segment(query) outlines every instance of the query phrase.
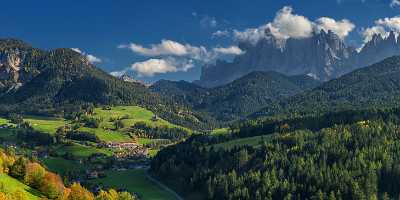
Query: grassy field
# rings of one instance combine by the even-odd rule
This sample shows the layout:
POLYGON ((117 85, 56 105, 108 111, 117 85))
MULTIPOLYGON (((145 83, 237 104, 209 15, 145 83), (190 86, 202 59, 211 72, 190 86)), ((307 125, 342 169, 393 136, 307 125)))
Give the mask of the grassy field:
POLYGON ((58 118, 54 118, 38 116, 24 116, 24 120, 30 123, 33 128, 38 131, 51 134, 55 134, 58 128, 63 126, 67 123, 69 123, 66 120, 58 118))
POLYGON ((85 169, 83 165, 76 161, 68 160, 58 157, 50 157, 48 158, 42 160, 42 161, 45 166, 51 171, 56 172, 56 173, 61 175, 65 174, 66 171, 80 171, 85 169))
POLYGON ((5 190, 7 194, 13 193, 18 190, 22 191, 26 195, 27 199, 32 200, 37 200, 41 199, 41 193, 36 190, 30 187, 11 177, 5 174, 0 174, 0 184, 1 182, 4 187, 4 191, 5 190))
POLYGON ((211 135, 224 135, 229 133, 229 129, 227 128, 221 128, 217 129, 214 129, 211 133, 211 135))
MULTIPOLYGON (((93 117, 103 120, 99 128, 94 128, 82 127, 78 130, 82 131, 92 133, 98 136, 102 141, 111 142, 128 142, 132 141, 132 140, 127 133, 127 129, 133 125, 138 122, 144 122, 151 126, 156 126, 179 127, 179 126, 170 123, 160 118, 156 121, 152 121, 154 113, 144 108, 136 106, 117 106, 112 108, 109 110, 104 110, 101 108, 95 108, 93 117), (118 130, 114 130, 113 119, 122 119, 125 128, 118 130)), ((30 123, 35 130, 51 134, 55 134, 58 128, 70 123, 72 122, 61 118, 56 118, 37 116, 24 116, 24 120, 30 123)), ((8 123, 8 119, 0 118, 0 124, 8 123)))
POLYGON ((5 124, 10 124, 8 119, 2 118, 0 118, 0 125, 5 124))
POLYGON ((144 169, 135 169, 137 170, 115 171, 110 171, 106 172, 107 177, 105 178, 94 180, 92 182, 97 184, 101 184, 105 186, 117 188, 124 189, 128 190, 130 192, 134 192, 138 194, 141 200, 174 200, 175 198, 172 194, 164 190, 156 184, 147 178, 144 169))
POLYGON ((155 121, 152 120, 154 113, 144 108, 137 106, 116 106, 111 108, 111 110, 104 110, 101 108, 96 108, 94 112, 96 112, 94 116, 99 118, 104 119, 105 122, 104 127, 114 127, 110 119, 126 118, 122 120, 124 127, 129 127, 133 125, 138 122, 144 122, 151 126, 160 126, 177 127, 184 128, 179 126, 172 124, 167 121, 163 119, 159 118, 155 121))
POLYGON ((107 155, 110 156, 112 155, 112 152, 108 150, 104 149, 100 149, 95 147, 81 145, 81 144, 74 143, 73 145, 60 145, 55 147, 56 152, 60 155, 64 155, 66 153, 70 153, 75 156, 78 157, 82 158, 87 157, 95 153, 102 153, 107 155))
POLYGON ((133 140, 125 133, 119 131, 105 130, 101 128, 94 128, 82 127, 78 130, 85 132, 86 132, 94 134, 99 137, 100 140, 110 142, 129 142, 133 140))

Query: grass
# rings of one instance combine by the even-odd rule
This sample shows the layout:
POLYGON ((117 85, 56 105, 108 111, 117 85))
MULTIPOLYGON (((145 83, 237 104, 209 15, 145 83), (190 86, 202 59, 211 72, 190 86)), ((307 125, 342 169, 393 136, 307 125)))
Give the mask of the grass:
POLYGON ((87 146, 75 143, 71 144, 73 145, 59 145, 56 149, 57 154, 62 155, 67 154, 65 153, 70 153, 76 157, 83 158, 88 157, 93 154, 98 153, 102 153, 108 155, 106 156, 111 156, 112 154, 112 152, 108 150, 104 149, 100 149, 95 147, 87 146))
POLYGON ((122 120, 124 127, 129 127, 133 125, 138 122, 143 122, 151 126, 166 126, 171 128, 176 127, 184 128, 173 124, 172 124, 165 120, 160 118, 154 122, 152 119, 155 114, 147 109, 137 106, 116 106, 111 108, 111 110, 104 110, 101 108, 95 108, 94 112, 96 112, 94 116, 105 120, 103 126, 108 127, 113 127, 113 122, 111 122, 111 119, 122 118, 127 118, 122 120))
MULTIPOLYGON (((107 142, 131 142, 132 140, 127 133, 128 132, 128 128, 138 122, 143 122, 153 127, 157 126, 178 127, 187 130, 190 134, 191 130, 172 124, 165 120, 159 118, 155 121, 152 120, 154 113, 144 108, 137 106, 118 106, 110 108, 112 109, 108 110, 104 110, 101 108, 95 108, 93 117, 103 120, 99 128, 80 127, 79 131, 88 132, 94 134, 99 137, 100 140, 107 142), (112 120, 113 119, 119 119, 123 117, 122 122, 125 128, 120 129, 116 131, 111 129, 115 129, 112 120)), ((24 116, 24 120, 30 123, 34 130, 53 135, 55 134, 58 128, 72 123, 71 121, 60 118, 55 118, 49 117, 26 115, 28 116, 24 116)), ((10 122, 4 118, 0 118, 0 124, 5 124, 10 122)))
POLYGON ((0 118, 0 125, 7 124, 9 124, 9 120, 4 118, 0 118))
POLYGON ((65 120, 60 118, 56 118, 37 116, 26 116, 25 115, 24 120, 30 123, 33 129, 41 132, 48 133, 54 135, 56 132, 58 128, 63 126, 68 122, 65 120))
POLYGON ((161 150, 157 149, 149 149, 148 155, 151 157, 153 157, 157 155, 157 153, 161 150))
POLYGON ((0 174, 0 183, 3 183, 4 189, 6 194, 11 194, 17 191, 18 190, 22 191, 29 200, 37 200, 41 199, 41 196, 40 192, 22 183, 16 179, 13 178, 5 174, 0 174))
POLYGON ((145 138, 138 138, 138 143, 144 145, 151 144, 153 141, 153 139, 145 138))
POLYGON ((150 180, 146 176, 145 169, 133 169, 135 170, 117 171, 106 171, 106 178, 98 179, 91 181, 91 182, 109 187, 117 188, 121 189, 125 189, 130 192, 134 192, 134 193, 138 194, 141 200, 173 200, 175 199, 174 195, 166 191, 150 180))
POLYGON ((260 146, 260 141, 261 143, 264 138, 264 140, 270 137, 271 136, 257 136, 253 137, 243 138, 233 140, 226 142, 221 143, 212 145, 215 149, 222 148, 228 150, 234 148, 234 147, 243 146, 247 145, 256 147, 260 146))
POLYGON ((43 164, 51 171, 55 172, 58 174, 63 175, 68 171, 80 171, 84 169, 84 166, 83 166, 79 163, 76 161, 71 160, 67 160, 63 158, 57 157, 50 157, 42 160, 43 164))
POLYGON ((211 135, 222 135, 229 134, 229 129, 227 128, 222 128, 218 129, 214 129, 211 133, 211 135))
POLYGON ((100 140, 110 142, 129 142, 133 140, 125 133, 124 133, 117 131, 105 130, 101 128, 94 128, 82 127, 78 130, 85 132, 88 132, 94 134, 99 137, 100 140))

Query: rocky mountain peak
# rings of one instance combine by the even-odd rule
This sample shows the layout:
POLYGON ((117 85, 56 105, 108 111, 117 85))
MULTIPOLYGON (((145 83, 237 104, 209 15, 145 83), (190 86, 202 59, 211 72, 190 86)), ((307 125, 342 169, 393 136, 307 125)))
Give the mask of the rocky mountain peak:
POLYGON ((225 62, 218 62, 214 65, 203 67, 201 78, 197 83, 205 87, 212 87, 228 83, 240 77, 253 71, 274 71, 289 75, 296 75, 307 74, 320 80, 327 80, 335 76, 336 68, 344 64, 342 62, 348 58, 352 50, 347 47, 342 39, 333 32, 321 30, 321 32, 315 33, 310 37, 306 38, 290 38, 283 41, 266 32, 267 36, 253 45, 241 42, 240 47, 245 49, 246 53, 236 57, 231 63, 225 62))

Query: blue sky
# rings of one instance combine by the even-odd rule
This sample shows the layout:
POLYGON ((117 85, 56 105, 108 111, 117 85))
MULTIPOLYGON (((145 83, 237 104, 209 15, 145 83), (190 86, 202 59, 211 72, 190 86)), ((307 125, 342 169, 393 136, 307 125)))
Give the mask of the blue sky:
POLYGON ((87 55, 93 55, 102 61, 95 64, 108 72, 125 70, 135 74, 137 78, 149 82, 161 79, 182 80, 198 80, 202 65, 218 58, 231 58, 235 53, 231 54, 224 51, 214 50, 218 47, 224 49, 234 46, 237 40, 232 36, 232 30, 244 31, 249 28, 255 28, 273 21, 278 11, 286 6, 290 6, 293 14, 303 16, 312 21, 324 16, 337 20, 346 19, 355 26, 344 39, 349 43, 355 46, 361 45, 363 40, 361 33, 365 28, 376 26, 375 20, 387 18, 392 18, 400 14, 400 7, 390 3, 394 0, 250 0, 141 0, 42 0, 38 1, 26 0, 2 2, 0 38, 10 37, 23 40, 38 48, 51 49, 63 47, 72 48, 78 48, 87 55), (147 50, 154 50, 162 40, 178 43, 196 52, 203 47, 211 56, 200 57, 190 56, 182 60, 180 56, 161 55, 147 50), (170 70, 163 70, 167 73, 157 73, 157 69, 151 73, 139 75, 135 70, 141 69, 139 64, 135 69, 130 68, 133 64, 147 61, 152 58, 155 64, 164 65, 170 70), (133 43, 145 49, 141 52, 135 52, 127 47, 133 43), (216 37, 212 34, 219 30, 230 33, 229 37, 216 37), (171 62, 177 65, 183 65, 177 70, 170 68, 171 62), (161 62, 166 56, 167 62, 161 62), (127 48, 117 48, 122 45, 127 48), (153 43, 155 48, 151 49, 153 43))

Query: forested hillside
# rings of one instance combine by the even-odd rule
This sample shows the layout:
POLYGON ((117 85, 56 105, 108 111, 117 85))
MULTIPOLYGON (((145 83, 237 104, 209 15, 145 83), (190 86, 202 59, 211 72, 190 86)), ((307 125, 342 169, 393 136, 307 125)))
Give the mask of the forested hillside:
POLYGON ((400 172, 398 167, 400 164, 399 115, 387 111, 384 117, 371 116, 370 120, 366 119, 346 124, 332 126, 315 131, 309 130, 307 126, 294 130, 289 130, 284 127, 275 131, 272 135, 254 138, 249 136, 248 140, 237 139, 233 136, 228 136, 228 140, 222 136, 198 136, 174 147, 167 148, 159 153, 152 162, 152 172, 156 174, 166 182, 175 187, 189 199, 371 199, 396 199, 400 195, 397 186, 400 172), (231 148, 220 148, 228 144, 231 148))
POLYGON ((400 56, 389 58, 368 67, 360 69, 345 75, 339 78, 325 83, 313 90, 296 95, 271 106, 267 106, 260 111, 255 113, 252 117, 271 116, 278 114, 289 115, 298 115, 319 114, 334 111, 373 108, 377 108, 394 107, 399 106, 400 90, 400 56))
POLYGON ((319 82, 307 76, 288 76, 275 72, 253 72, 245 76, 226 85, 214 88, 203 88, 194 84, 182 81, 178 82, 168 81, 163 80, 156 83, 150 87, 151 90, 162 95, 171 97, 175 101, 188 106, 194 110, 209 114, 221 121, 229 121, 239 119, 249 114, 258 110, 263 107, 272 105, 285 98, 315 87, 319 85, 319 82))
POLYGON ((164 97, 149 91, 146 86, 139 83, 127 82, 116 78, 103 71, 92 64, 82 55, 70 49, 58 49, 49 51, 45 51, 33 48, 19 40, 0 40, 0 62, 3 67, 0 73, 1 77, 7 77, 1 79, 0 84, 3 92, 0 95, 0 110, 3 114, 7 114, 11 112, 17 112, 34 114, 57 115, 62 115, 77 109, 82 105, 86 104, 105 105, 138 105, 151 110, 166 119, 168 119, 175 123, 190 127, 199 128, 213 125, 213 120, 202 114, 193 112, 185 106, 178 104, 164 97))

